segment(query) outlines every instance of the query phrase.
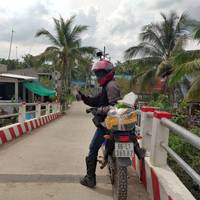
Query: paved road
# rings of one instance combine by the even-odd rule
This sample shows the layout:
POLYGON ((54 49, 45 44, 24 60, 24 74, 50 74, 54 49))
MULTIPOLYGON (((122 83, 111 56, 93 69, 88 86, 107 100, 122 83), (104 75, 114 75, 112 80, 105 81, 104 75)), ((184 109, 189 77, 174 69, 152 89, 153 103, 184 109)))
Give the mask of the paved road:
MULTIPOLYGON (((84 158, 88 151, 88 145, 95 129, 95 128, 91 122, 91 116, 85 114, 85 106, 81 103, 74 103, 68 112, 67 115, 45 126, 33 131, 32 135, 26 135, 12 142, 0 147, 0 200, 83 200, 112 200, 112 187, 109 181, 107 170, 100 170, 98 166, 97 175, 97 179, 98 183, 96 189, 89 189, 80 185, 79 182, 80 177, 85 174, 85 167, 84 158)), ((130 184, 129 189, 129 200, 147 200, 146 194, 136 175, 131 171, 129 174, 129 180, 130 184)))

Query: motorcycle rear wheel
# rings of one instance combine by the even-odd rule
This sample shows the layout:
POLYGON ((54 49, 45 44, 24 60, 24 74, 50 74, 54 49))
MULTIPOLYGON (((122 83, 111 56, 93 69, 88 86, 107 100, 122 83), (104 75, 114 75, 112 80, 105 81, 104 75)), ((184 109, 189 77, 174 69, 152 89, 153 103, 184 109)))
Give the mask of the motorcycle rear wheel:
POLYGON ((116 172, 114 184, 114 200, 127 200, 128 183, 127 168, 128 167, 124 167, 120 166, 121 167, 117 167, 116 172))

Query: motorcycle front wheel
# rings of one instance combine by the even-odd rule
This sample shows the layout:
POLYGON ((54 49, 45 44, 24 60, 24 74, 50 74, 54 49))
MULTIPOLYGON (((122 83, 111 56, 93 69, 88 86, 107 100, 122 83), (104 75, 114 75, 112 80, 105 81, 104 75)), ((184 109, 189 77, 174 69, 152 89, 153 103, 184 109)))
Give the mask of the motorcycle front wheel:
POLYGON ((127 168, 128 167, 120 166, 116 168, 116 171, 115 178, 113 187, 114 191, 114 200, 127 200, 128 183, 127 168))

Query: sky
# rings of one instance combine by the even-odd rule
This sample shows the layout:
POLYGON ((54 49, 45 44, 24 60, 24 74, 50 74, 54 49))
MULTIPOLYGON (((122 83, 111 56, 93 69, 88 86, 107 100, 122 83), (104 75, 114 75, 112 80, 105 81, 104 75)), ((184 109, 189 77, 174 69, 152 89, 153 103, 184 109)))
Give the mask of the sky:
MULTIPOLYGON (((192 19, 200 20, 200 0, 114 0, 43 0, 0 0, 0 58, 8 58, 9 48, 12 28, 14 30, 13 37, 13 41, 11 55, 11 59, 20 59, 26 54, 38 55, 50 45, 48 40, 42 37, 36 39, 35 34, 39 29, 44 28, 54 33, 53 18, 58 18, 61 16, 66 19, 73 15, 76 15, 76 24, 80 24, 89 26, 88 31, 82 35, 84 46, 94 46, 102 50, 105 45, 107 51, 113 62, 123 59, 123 53, 126 49, 139 43, 139 39, 138 36, 143 26, 152 22, 157 22, 161 20, 160 13, 162 12, 166 14, 173 10, 179 13, 187 12, 192 19)), ((190 42, 187 47, 189 49, 200 48, 196 43, 190 42)))

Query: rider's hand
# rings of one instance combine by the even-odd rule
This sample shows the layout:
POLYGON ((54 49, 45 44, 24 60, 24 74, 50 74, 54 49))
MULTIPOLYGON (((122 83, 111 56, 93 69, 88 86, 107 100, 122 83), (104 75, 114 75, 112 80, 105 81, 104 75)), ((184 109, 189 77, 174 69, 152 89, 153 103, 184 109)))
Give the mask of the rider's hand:
POLYGON ((93 108, 91 111, 91 112, 93 115, 97 115, 97 108, 93 108))
POLYGON ((83 99, 85 95, 82 93, 80 92, 82 91, 78 90, 76 96, 76 100, 78 101, 83 100, 83 99))

